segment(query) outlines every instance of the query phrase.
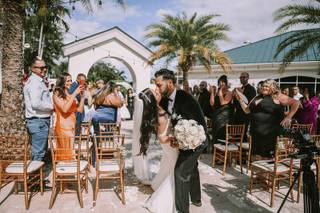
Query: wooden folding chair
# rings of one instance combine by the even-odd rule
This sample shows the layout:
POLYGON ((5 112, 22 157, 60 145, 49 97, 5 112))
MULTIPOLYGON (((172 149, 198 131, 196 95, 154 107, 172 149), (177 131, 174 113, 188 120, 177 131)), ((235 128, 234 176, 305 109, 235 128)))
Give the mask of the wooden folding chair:
POLYGON ((81 159, 81 147, 76 145, 75 141, 81 141, 81 136, 67 137, 69 136, 50 136, 49 139, 51 148, 53 169, 53 176, 52 191, 50 200, 49 209, 52 209, 58 191, 57 189, 59 184, 59 189, 64 192, 64 183, 77 183, 77 191, 80 207, 83 208, 82 190, 85 189, 86 193, 88 192, 88 175, 89 165, 87 161, 81 159), (63 148, 58 145, 62 143, 65 144, 63 148))
POLYGON ((216 159, 224 162, 223 170, 222 175, 225 175, 228 153, 231 160, 232 154, 236 154, 236 155, 239 159, 241 171, 241 174, 243 169, 242 166, 242 146, 245 128, 245 125, 226 125, 226 140, 218 140, 225 143, 219 144, 221 143, 214 144, 214 149, 212 161, 212 165, 214 168, 216 159))
MULTIPOLYGON (((247 172, 248 173, 249 171, 251 159, 251 152, 252 142, 252 138, 250 135, 248 138, 248 142, 243 142, 242 145, 242 155, 246 156, 247 172)), ((240 144, 237 145, 240 147, 240 144)))
POLYGON ((121 130, 120 124, 114 123, 99 123, 99 129, 100 135, 106 135, 115 134, 120 135, 120 128, 121 130))
MULTIPOLYGON (((91 123, 89 122, 82 122, 80 126, 81 146, 81 152, 82 156, 85 156, 85 158, 88 162, 91 166, 92 164, 92 155, 93 143, 91 140, 91 135, 90 131, 91 127, 91 123)), ((79 143, 76 143, 76 150, 77 148, 77 147, 79 143)))
POLYGON ((31 150, 29 141, 27 135, 24 136, 0 136, 0 190, 4 186, 13 181, 15 184, 15 193, 18 194, 18 184, 23 184, 25 207, 28 210, 33 193, 33 191, 38 184, 40 188, 41 195, 43 195, 43 168, 44 162, 31 160, 31 150), (23 146, 20 145, 21 141, 23 141, 23 146))
POLYGON ((116 180, 119 182, 119 186, 117 188, 116 192, 123 204, 125 204, 124 181, 124 161, 122 151, 123 150, 122 145, 118 142, 124 140, 123 136, 113 135, 102 135, 100 136, 94 136, 94 142, 96 154, 96 182, 94 194, 94 198, 93 205, 96 205, 97 196, 100 188, 99 186, 100 180, 116 180), (119 140, 119 137, 123 139, 119 140))
MULTIPOLYGON (((263 160, 255 161, 251 163, 251 171, 249 191, 251 195, 252 193, 253 184, 262 183, 268 187, 271 191, 270 206, 273 207, 274 201, 274 197, 276 188, 276 184, 278 184, 278 189, 280 185, 279 181, 288 181, 290 187, 293 180, 292 176, 292 172, 293 160, 289 156, 291 148, 291 140, 287 138, 282 137, 278 137, 275 149, 275 155, 273 159, 267 160, 263 160)), ((291 197, 293 201, 293 192, 291 192, 291 197)))
POLYGON ((294 124, 290 127, 293 129, 302 130, 307 130, 309 134, 310 133, 311 135, 311 130, 313 125, 311 124, 294 124))

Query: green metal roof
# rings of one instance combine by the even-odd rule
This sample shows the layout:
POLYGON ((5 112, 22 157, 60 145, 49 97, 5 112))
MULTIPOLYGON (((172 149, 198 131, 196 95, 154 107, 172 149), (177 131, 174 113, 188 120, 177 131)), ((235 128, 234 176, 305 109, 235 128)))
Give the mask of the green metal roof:
MULTIPOLYGON (((230 57, 234 64, 260 63, 268 63, 281 62, 284 55, 292 46, 287 48, 283 51, 275 58, 274 57, 278 46, 283 40, 298 31, 292 31, 286 33, 275 36, 268 38, 252 43, 225 51, 226 54, 230 57)), ((301 56, 295 58, 292 62, 318 61, 319 61, 320 57, 320 51, 318 46, 314 45, 308 49, 306 53, 301 56)))

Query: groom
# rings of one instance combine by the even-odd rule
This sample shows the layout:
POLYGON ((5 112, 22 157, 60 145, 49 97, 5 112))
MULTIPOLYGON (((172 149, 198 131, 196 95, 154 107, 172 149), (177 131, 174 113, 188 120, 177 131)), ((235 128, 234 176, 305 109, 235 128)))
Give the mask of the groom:
MULTIPOLYGON (((175 166, 175 201, 177 212, 189 213, 189 193, 190 195, 192 204, 199 207, 201 206, 201 194, 200 181, 198 167, 198 158, 205 148, 207 141, 194 150, 179 150, 179 156, 175 166)), ((203 126, 207 133, 204 116, 199 104, 191 95, 182 90, 178 90, 176 87, 176 79, 173 72, 167 69, 161 69, 155 73, 155 78, 156 85, 163 97, 160 103, 161 107, 166 110, 170 114, 180 115, 184 119, 193 119, 203 126)), ((172 123, 173 127, 176 123, 172 123)))

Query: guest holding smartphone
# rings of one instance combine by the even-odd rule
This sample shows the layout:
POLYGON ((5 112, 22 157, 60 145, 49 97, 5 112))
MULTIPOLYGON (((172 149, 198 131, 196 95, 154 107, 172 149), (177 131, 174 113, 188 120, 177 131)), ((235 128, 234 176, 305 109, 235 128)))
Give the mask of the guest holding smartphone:
MULTIPOLYGON (((68 90, 68 93, 71 94, 80 86, 84 87, 85 85, 86 79, 86 75, 82 73, 79 73, 77 76, 77 77, 76 81, 73 82, 68 90)), ((75 133, 77 137, 80 133, 81 126, 81 122, 82 122, 85 116, 85 112, 84 111, 82 112, 76 112, 76 126, 75 133)), ((81 98, 80 95, 79 93, 76 97, 76 99, 79 103, 81 98)))

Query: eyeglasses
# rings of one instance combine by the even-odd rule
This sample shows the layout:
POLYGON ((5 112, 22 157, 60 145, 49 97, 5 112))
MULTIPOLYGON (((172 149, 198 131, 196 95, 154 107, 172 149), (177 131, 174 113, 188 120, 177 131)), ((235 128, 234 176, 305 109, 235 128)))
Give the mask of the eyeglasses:
POLYGON ((38 66, 34 66, 34 68, 37 68, 41 70, 42 71, 47 69, 48 67, 47 66, 43 66, 39 67, 38 66))

